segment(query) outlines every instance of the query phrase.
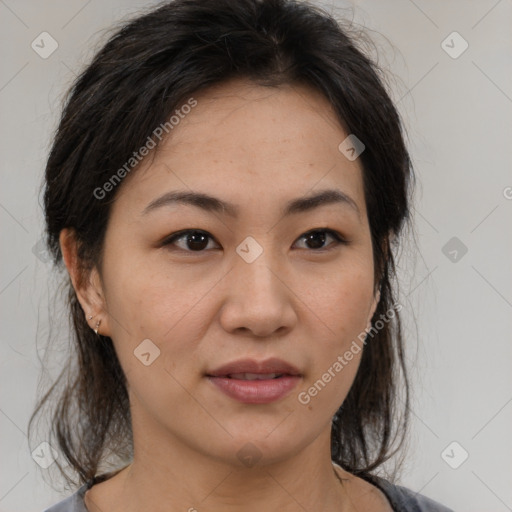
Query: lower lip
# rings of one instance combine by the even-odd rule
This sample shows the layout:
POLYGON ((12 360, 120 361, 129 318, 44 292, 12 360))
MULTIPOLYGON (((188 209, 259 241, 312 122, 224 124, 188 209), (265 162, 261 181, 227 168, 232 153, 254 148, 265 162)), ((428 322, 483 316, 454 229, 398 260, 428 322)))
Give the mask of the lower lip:
POLYGON ((254 404, 264 404, 276 401, 284 397, 298 384, 300 377, 288 375, 276 379, 254 380, 243 380, 224 377, 215 377, 209 376, 208 379, 220 389, 224 393, 228 396, 243 403, 254 404))

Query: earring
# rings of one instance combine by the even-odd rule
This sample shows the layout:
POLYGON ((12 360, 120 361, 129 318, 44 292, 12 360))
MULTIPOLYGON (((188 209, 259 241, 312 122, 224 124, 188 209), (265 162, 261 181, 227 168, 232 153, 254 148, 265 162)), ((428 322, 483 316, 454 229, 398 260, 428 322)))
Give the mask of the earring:
POLYGON ((99 320, 96 325, 96 328, 94 330, 95 334, 98 335, 98 329, 100 325, 101 321, 102 320, 99 320))

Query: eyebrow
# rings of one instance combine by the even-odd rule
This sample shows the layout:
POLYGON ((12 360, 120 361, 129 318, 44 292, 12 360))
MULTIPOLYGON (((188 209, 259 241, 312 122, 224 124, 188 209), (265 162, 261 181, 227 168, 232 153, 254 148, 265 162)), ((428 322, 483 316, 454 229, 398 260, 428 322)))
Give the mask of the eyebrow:
MULTIPOLYGON (((191 205, 202 209, 208 212, 214 212, 224 214, 234 218, 238 218, 240 210, 237 205, 222 200, 218 198, 204 193, 188 191, 172 191, 166 193, 149 203, 142 212, 142 216, 159 208, 176 204, 182 204, 191 205)), ((340 190, 334 189, 324 189, 312 195, 298 198, 291 200, 286 204, 281 213, 284 217, 296 214, 307 212, 320 207, 332 204, 336 204, 347 206, 355 212, 360 220, 361 214, 358 205, 352 198, 340 190)))

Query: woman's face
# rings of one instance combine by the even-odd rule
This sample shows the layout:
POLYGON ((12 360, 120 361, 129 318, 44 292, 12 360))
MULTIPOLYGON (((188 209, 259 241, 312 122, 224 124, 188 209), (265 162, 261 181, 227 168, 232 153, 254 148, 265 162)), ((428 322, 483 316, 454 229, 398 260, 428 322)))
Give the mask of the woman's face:
POLYGON ((162 440, 220 461, 241 464, 248 453, 268 463, 289 458, 319 438, 328 442, 332 417, 349 392, 362 354, 350 347, 366 327, 375 309, 372 249, 359 160, 348 160, 337 147, 349 135, 342 130, 326 99, 305 87, 264 88, 235 80, 194 97, 198 104, 173 127, 170 138, 120 185, 107 227, 99 293, 103 303, 100 333, 111 337, 128 380, 135 442, 144 443, 146 451, 162 451, 162 440), (203 194, 216 199, 190 201, 171 201, 172 193, 203 194), (304 201, 326 190, 338 191, 340 200, 304 201), (249 366, 221 367, 247 359, 249 366), (277 366, 257 365, 276 358, 277 366), (171 241, 171 235, 189 230, 201 233, 183 233, 171 241), (330 229, 348 242, 340 244, 330 229), (269 373, 285 374, 274 380, 269 373), (218 207, 221 202, 231 205, 224 209, 218 207), (351 361, 343 356, 351 350, 351 361))

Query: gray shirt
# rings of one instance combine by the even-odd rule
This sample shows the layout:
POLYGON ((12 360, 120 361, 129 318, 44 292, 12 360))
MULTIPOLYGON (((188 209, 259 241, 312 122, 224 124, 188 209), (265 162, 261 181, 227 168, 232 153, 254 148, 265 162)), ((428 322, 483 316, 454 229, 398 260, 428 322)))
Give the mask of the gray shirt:
MULTIPOLYGON (((407 488, 393 484, 379 477, 373 476, 367 480, 380 489, 387 498, 395 512, 454 512, 454 511, 423 495, 418 494, 407 488)), ((84 494, 95 483, 99 482, 99 478, 85 484, 72 495, 55 505, 43 512, 88 512, 84 503, 84 494)))

